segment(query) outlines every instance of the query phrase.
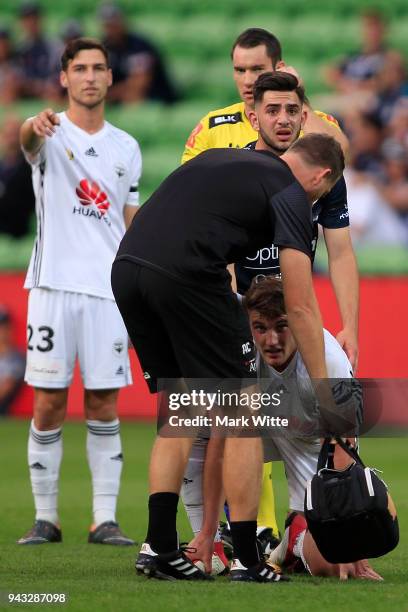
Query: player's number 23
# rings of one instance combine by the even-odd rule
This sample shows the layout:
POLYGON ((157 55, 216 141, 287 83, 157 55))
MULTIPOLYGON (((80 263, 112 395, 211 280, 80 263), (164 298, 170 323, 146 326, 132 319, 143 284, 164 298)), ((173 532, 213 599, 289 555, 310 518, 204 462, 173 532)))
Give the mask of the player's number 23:
POLYGON ((52 339, 54 335, 54 330, 48 326, 42 326, 38 327, 38 331, 41 335, 41 342, 34 347, 31 342, 34 332, 33 328, 30 324, 27 326, 28 332, 28 350, 33 350, 35 348, 41 352, 46 352, 51 351, 54 345, 52 339))

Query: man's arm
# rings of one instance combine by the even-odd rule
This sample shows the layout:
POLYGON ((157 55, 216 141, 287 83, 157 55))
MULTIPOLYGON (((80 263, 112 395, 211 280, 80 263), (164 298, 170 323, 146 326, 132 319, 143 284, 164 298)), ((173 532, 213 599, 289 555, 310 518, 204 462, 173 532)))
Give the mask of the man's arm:
POLYGON ((310 258, 303 252, 290 248, 280 247, 280 265, 282 277, 285 302, 289 325, 311 379, 327 379, 323 334, 323 327, 319 309, 313 287, 311 265, 310 258))
POLYGON ((231 287, 234 292, 237 293, 237 281, 235 271, 235 265, 233 264, 229 264, 227 267, 227 269, 231 276, 231 287))
POLYGON ((153 74, 151 67, 146 67, 146 69, 142 68, 133 72, 124 80, 112 86, 109 90, 108 98, 110 102, 115 102, 132 103, 145 100, 148 96, 148 92, 152 82, 153 74))
POLYGON ((348 414, 344 415, 341 404, 336 403, 327 371, 322 322, 319 307, 314 293, 311 269, 311 261, 305 253, 293 249, 280 247, 280 262, 286 310, 289 326, 295 338, 297 346, 308 372, 318 403, 321 419, 321 425, 327 431, 334 432, 340 435, 345 431, 349 431, 355 424, 354 414, 352 420, 348 419, 348 414))
POLYGON ((135 215, 136 215, 140 208, 140 206, 138 206, 126 204, 123 211, 124 221, 125 219, 125 225, 126 229, 128 229, 135 215))
POLYGON ((324 236, 328 253, 329 269, 330 278, 332 283, 341 315, 343 328, 337 336, 337 340, 345 351, 355 372, 358 364, 358 323, 359 301, 359 278, 356 260, 351 241, 349 227, 330 229, 324 227, 324 236))
POLYGON ((139 145, 136 140, 134 142, 134 153, 129 165, 130 174, 129 181, 129 191, 126 198, 126 203, 123 209, 123 213, 126 230, 130 227, 134 217, 140 209, 140 202, 139 185, 142 172, 142 157, 139 145))
POLYGON ((27 119, 22 125, 20 131, 20 143, 24 150, 30 157, 34 158, 44 143, 45 137, 47 136, 51 137, 55 132, 55 126, 60 124, 59 118, 51 108, 47 108, 34 117, 27 119))

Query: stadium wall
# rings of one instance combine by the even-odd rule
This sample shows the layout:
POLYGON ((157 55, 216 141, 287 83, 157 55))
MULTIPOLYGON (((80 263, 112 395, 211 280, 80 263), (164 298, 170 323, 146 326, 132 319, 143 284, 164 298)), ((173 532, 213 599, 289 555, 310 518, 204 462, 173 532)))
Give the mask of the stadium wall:
MULTIPOLYGON (((408 319, 405 306, 408 302, 408 277, 394 278, 361 278, 360 352, 358 376, 362 378, 408 378, 408 360, 406 356, 408 336, 408 319)), ((0 302, 7 306, 13 314, 16 344, 24 350, 26 339, 27 292, 23 289, 24 274, 1 274, 0 279, 0 302)), ((151 418, 155 413, 155 398, 149 395, 136 358, 132 350, 131 360, 134 384, 120 392, 119 412, 122 417, 135 418, 151 418)), ((329 280, 324 277, 315 277, 315 286, 325 326, 335 335, 340 329, 340 319, 334 295, 329 280)), ((68 413, 71 418, 82 417, 82 386, 76 370, 74 382, 70 391, 68 413)), ((32 391, 26 386, 13 404, 12 415, 26 417, 31 415, 32 403, 32 391)))

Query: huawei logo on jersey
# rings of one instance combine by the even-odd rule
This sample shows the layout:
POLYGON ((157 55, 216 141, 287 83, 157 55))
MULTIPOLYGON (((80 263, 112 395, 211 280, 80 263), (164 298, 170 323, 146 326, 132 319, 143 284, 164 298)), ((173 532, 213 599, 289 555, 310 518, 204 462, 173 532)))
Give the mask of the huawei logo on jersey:
POLYGON ((91 181, 87 179, 80 180, 79 186, 75 189, 80 202, 84 206, 89 206, 93 204, 97 207, 101 214, 105 215, 110 206, 107 195, 99 186, 96 181, 91 181))

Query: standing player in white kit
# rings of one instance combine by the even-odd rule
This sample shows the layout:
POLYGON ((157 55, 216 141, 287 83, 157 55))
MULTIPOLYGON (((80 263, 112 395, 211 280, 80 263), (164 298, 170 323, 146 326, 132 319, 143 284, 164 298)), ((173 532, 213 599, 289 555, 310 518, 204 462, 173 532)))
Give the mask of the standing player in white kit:
POLYGON ((91 543, 129 545, 135 543, 121 532, 115 516, 123 459, 116 407, 119 388, 131 383, 127 346, 127 333, 114 300, 110 284, 110 269, 120 241, 138 206, 138 184, 141 172, 141 156, 138 144, 132 137, 103 120, 105 97, 112 80, 107 51, 98 40, 79 38, 67 44, 61 59, 61 83, 68 91, 68 109, 60 114, 48 109, 25 121, 21 129, 21 144, 32 170, 37 212, 37 235, 25 284, 30 289, 28 311, 28 342, 26 380, 34 389, 34 413, 29 435, 28 459, 36 513, 34 527, 17 543, 34 544, 58 542, 62 539, 57 506, 59 471, 62 455, 62 426, 66 412, 68 391, 72 379, 75 361, 78 355, 84 387, 84 407, 87 424, 87 452, 93 485, 93 524, 87 540, 91 543))

